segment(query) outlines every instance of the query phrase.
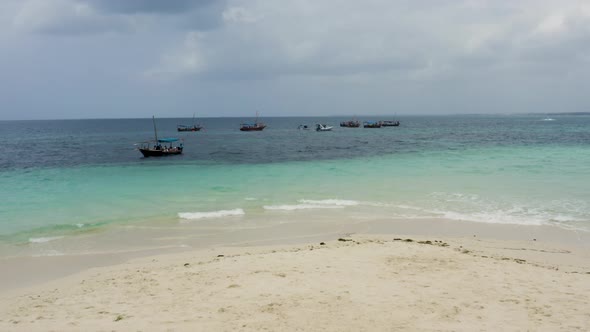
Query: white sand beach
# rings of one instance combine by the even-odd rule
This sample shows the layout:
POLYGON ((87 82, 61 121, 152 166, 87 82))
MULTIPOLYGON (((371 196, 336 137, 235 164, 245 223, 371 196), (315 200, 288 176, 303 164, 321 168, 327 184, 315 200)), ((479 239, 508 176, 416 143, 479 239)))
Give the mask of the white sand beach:
POLYGON ((246 247, 218 247, 135 259, 120 264, 93 268, 59 279, 4 292, 0 297, 0 331, 12 331, 271 331, 586 331, 590 329, 590 255, 588 250, 532 240, 526 241, 497 240, 463 237, 454 238, 377 235, 355 235, 318 243, 246 247))

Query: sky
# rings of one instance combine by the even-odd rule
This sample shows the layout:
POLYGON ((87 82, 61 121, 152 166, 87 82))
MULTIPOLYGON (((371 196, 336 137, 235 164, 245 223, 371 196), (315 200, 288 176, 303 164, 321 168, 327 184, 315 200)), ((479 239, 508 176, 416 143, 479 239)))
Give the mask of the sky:
POLYGON ((590 0, 297 0, 286 1, 266 0, 0 0, 0 120, 33 119, 183 117, 242 116, 250 115, 273 116, 347 115, 583 112, 590 111, 590 0))

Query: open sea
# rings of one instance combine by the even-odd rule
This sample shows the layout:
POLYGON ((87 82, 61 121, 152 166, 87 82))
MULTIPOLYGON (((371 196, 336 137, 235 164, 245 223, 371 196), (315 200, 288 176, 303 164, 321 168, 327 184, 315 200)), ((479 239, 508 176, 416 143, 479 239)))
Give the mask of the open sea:
MULTIPOLYGON (((161 158, 142 158, 134 143, 151 139, 153 135, 152 119, 29 121, 0 121, 0 243, 0 251, 51 242, 94 234, 113 227, 138 227, 142 225, 239 224, 249 225, 296 222, 301 218, 316 220, 346 218, 354 220, 435 218, 490 223, 555 226, 590 232, 590 115, 551 115, 552 121, 544 115, 468 116, 398 116, 402 126, 376 129, 340 128, 338 123, 350 117, 305 118, 261 118, 268 126, 263 132, 239 132, 240 118, 205 118, 197 121, 206 128, 200 132, 176 133, 176 124, 190 124, 192 119, 156 119, 160 137, 180 137, 184 139, 184 155, 161 158), (335 127, 332 133, 298 130, 298 124, 326 123, 335 127)), ((360 120, 384 120, 388 118, 365 117, 360 120)))

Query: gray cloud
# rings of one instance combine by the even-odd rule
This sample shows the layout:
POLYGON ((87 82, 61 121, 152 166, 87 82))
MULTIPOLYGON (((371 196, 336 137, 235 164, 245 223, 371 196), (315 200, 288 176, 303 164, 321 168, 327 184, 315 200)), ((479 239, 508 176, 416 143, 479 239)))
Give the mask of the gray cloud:
POLYGON ((225 7, 226 0, 203 0, 199 1, 181 0, 176 1, 130 0, 120 1, 108 0, 25 0, 13 20, 13 25, 23 31, 52 34, 72 35, 91 34, 110 32, 127 32, 146 31, 159 28, 200 29, 211 29, 218 26, 222 23, 221 13, 225 7))
POLYGON ((182 13, 193 10, 196 8, 202 8, 211 6, 224 1, 214 0, 175 0, 171 1, 153 0, 76 0, 81 3, 86 3, 91 5, 99 10, 112 13, 134 14, 141 13, 168 14, 182 13))
POLYGON ((32 113, 39 117, 85 117, 136 116, 167 110, 171 116, 190 114, 197 105, 207 115, 237 115, 255 109, 270 110, 265 115, 356 113, 385 113, 393 111, 415 113, 541 112, 587 110, 590 106, 586 91, 590 74, 590 5, 574 0, 529 0, 507 1, 473 0, 413 1, 408 0, 324 1, 303 0, 291 1, 257 0, 192 1, 38 0, 14 1, 0 3, 0 23, 10 28, 0 30, 0 45, 4 51, 0 55, 0 85, 10 92, 0 95, 4 119, 32 113), (39 108, 51 113, 41 116, 39 108), (35 98, 29 98, 30 91, 35 91, 35 98))

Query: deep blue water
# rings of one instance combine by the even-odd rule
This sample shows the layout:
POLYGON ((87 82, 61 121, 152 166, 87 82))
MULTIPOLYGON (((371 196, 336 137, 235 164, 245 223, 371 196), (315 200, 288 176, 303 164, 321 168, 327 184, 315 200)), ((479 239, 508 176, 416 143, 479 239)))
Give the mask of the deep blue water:
MULTIPOLYGON (((377 155, 431 151, 449 151, 490 146, 513 146, 588 145, 590 141, 590 116, 553 116, 557 121, 541 121, 544 115, 520 115, 516 116, 400 116, 401 126, 376 129, 352 128, 339 128, 338 123, 351 117, 303 118, 261 118, 268 126, 263 132, 242 132, 238 130, 240 122, 252 119, 232 118, 207 118, 198 120, 205 128, 202 132, 176 133, 176 124, 190 124, 193 119, 156 119, 160 138, 170 136, 183 138, 185 142, 185 154, 164 163, 192 162, 217 163, 271 163, 293 161, 360 158, 377 155), (334 132, 297 131, 298 124, 312 125, 319 122, 334 126, 334 132)), ((115 120, 0 121, 0 171, 29 168, 142 163, 158 164, 163 161, 142 159, 133 144, 153 138, 152 119, 122 119, 115 120)), ((365 117, 360 120, 371 121, 393 119, 386 117, 365 117)))

